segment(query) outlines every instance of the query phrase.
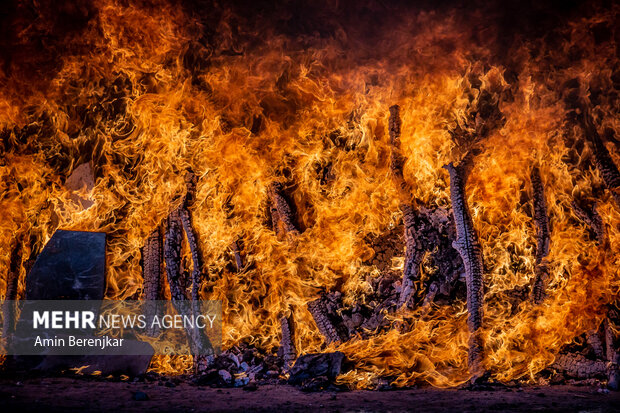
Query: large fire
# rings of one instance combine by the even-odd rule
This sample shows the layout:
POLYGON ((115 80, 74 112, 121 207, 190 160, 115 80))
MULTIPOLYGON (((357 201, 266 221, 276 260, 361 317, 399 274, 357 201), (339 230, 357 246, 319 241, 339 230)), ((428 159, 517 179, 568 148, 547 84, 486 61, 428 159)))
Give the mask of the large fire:
MULTIPOLYGON (((586 123, 602 137, 616 164, 620 75, 617 55, 619 6, 600 11, 594 7, 548 32, 533 36, 502 34, 491 7, 472 11, 363 4, 353 19, 335 5, 318 14, 311 8, 308 18, 319 19, 324 30, 290 30, 291 20, 303 26, 304 12, 243 15, 225 7, 184 7, 176 1, 99 0, 70 6, 32 6, 28 0, 15 4, 0 72, 0 210, 4 211, 0 229, 0 290, 4 295, 12 250, 21 250, 18 297, 22 297, 27 266, 58 228, 107 232, 107 297, 113 299, 140 298, 142 288, 141 249, 150 233, 179 205, 186 190, 185 174, 191 170, 197 178, 195 201, 190 209, 204 261, 200 297, 223 300, 225 348, 245 340, 268 350, 280 344, 280 317, 290 315, 296 326, 294 344, 300 354, 339 349, 355 366, 337 379, 354 387, 372 387, 379 377, 388 377, 400 386, 426 382, 436 386, 454 386, 469 379, 467 309, 462 296, 447 303, 388 312, 390 328, 326 346, 306 305, 325 291, 340 290, 345 305, 366 301, 382 271, 373 262, 372 239, 400 225, 402 203, 451 208, 450 178, 443 166, 466 155, 454 132, 475 136, 489 106, 499 111, 498 123, 474 143, 479 150, 467 182, 467 201, 484 256, 484 366, 495 380, 530 379, 553 362, 560 348, 601 325, 609 305, 617 299, 620 286, 618 254, 620 210, 595 163, 586 123), (539 305, 526 298, 515 304, 515 291, 529 288, 535 278, 537 248, 531 170, 539 167, 551 229, 545 297, 539 305), (280 182, 294 208, 300 235, 280 237, 269 224, 268 193, 273 182, 280 182), (402 120, 401 147, 407 191, 396 183, 390 172, 389 107, 398 103, 402 120), (574 212, 573 202, 596 206, 607 230, 607 245, 601 246, 574 212), (83 162, 92 165, 95 185, 75 193, 64 182, 83 162), (237 272, 231 264, 231 244, 242 247, 245 268, 237 272)), ((150 366, 156 371, 174 373, 190 371, 191 359, 159 357, 150 366)), ((433 269, 422 264, 418 296, 425 294, 425 278, 433 269)), ((405 249, 392 263, 394 271, 401 271, 405 249)))

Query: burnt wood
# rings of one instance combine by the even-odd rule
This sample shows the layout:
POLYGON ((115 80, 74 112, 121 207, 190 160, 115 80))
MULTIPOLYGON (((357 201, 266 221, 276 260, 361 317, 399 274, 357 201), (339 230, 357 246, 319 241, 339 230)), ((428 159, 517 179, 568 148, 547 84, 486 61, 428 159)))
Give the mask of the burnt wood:
POLYGON ((404 178, 404 174, 403 170, 405 161, 401 151, 401 143, 400 139, 402 122, 400 116, 400 109, 398 105, 394 105, 389 108, 390 114, 388 122, 390 149, 390 168, 392 175, 392 177, 400 191, 407 194, 411 192, 404 178))
POLYGON ((555 360, 551 367, 556 369, 568 376, 580 379, 599 377, 605 377, 607 370, 605 361, 597 360, 590 360, 581 354, 575 353, 569 353, 567 354, 561 354, 557 355, 555 360))
POLYGON ((183 231, 182 223, 179 215, 178 210, 174 210, 169 216, 167 220, 167 229, 164 244, 164 257, 166 268, 166 273, 172 300, 178 301, 187 299, 184 289, 181 282, 181 251, 183 231))
POLYGON ((280 346, 278 352, 283 361, 283 371, 288 372, 293 364, 297 355, 294 343, 293 321, 291 316, 288 317, 284 316, 280 318, 281 336, 280 346))
POLYGON ((620 351, 618 351, 618 337, 617 333, 620 327, 617 322, 618 317, 616 311, 609 309, 604 325, 605 337, 605 352, 607 363, 606 367, 607 369, 608 387, 613 390, 620 390, 620 351))
POLYGON ((608 242, 607 232, 601 216, 598 214, 596 203, 592 204, 587 207, 583 207, 574 200, 571 205, 575 216, 585 223, 594 234, 597 243, 601 246, 606 246, 608 242))
POLYGON ((323 376, 327 381, 333 381, 341 373, 345 357, 342 352, 334 352, 332 353, 308 354, 298 358, 291 370, 288 383, 294 385, 302 385, 309 380, 315 379, 323 376))
POLYGON ((534 220, 537 230, 537 244, 535 260, 535 278, 532 286, 531 299, 535 304, 541 303, 544 299, 549 270, 547 258, 550 250, 550 226, 545 197, 544 188, 540 174, 539 168, 536 166, 532 168, 530 177, 532 187, 534 214, 534 220))
POLYGON ((459 253, 464 263, 466 280, 468 318, 467 322, 470 334, 468 361, 472 380, 476 380, 484 374, 483 359, 483 349, 484 345, 482 335, 483 301, 483 260, 481 248, 466 201, 465 187, 470 165, 470 159, 468 155, 459 165, 455 166, 451 163, 445 166, 450 175, 450 191, 454 218, 456 226, 457 239, 451 244, 459 253))
POLYGON ((439 279, 430 283, 423 305, 428 306, 435 298, 438 292, 449 295, 453 284, 459 276, 460 261, 454 266, 454 256, 459 256, 447 239, 454 236, 453 223, 443 209, 430 209, 423 206, 413 206, 419 204, 415 199, 413 204, 409 203, 411 195, 411 187, 405 182, 403 169, 405 161, 401 151, 401 126, 400 109, 398 105, 394 105, 389 108, 390 114, 388 123, 390 154, 390 169, 393 181, 398 189, 400 199, 404 200, 399 207, 403 215, 405 258, 400 291, 397 308, 412 307, 416 293, 416 284, 420 277, 420 267, 427 253, 431 253, 431 258, 439 269, 439 279))
POLYGON ((617 205, 620 206, 620 173, 601 137, 598 132, 589 108, 583 106, 582 110, 581 123, 585 134, 593 150, 594 158, 594 162, 606 186, 609 190, 617 205))
POLYGON ((414 212, 413 208, 409 205, 401 205, 401 209, 403 213, 404 234, 405 246, 405 257, 402 281, 402 287, 398 303, 399 307, 406 306, 415 294, 415 282, 420 278, 420 268, 426 249, 421 243, 422 239, 417 236, 427 224, 425 219, 414 212))
POLYGON ((398 307, 411 306, 415 295, 415 283, 419 281, 421 264, 426 258, 437 270, 428 285, 423 305, 430 305, 438 294, 449 297, 456 283, 464 271, 463 263, 459 254, 452 245, 452 241, 456 238, 454 221, 449 211, 441 208, 430 209, 422 206, 415 210, 407 205, 402 205, 406 247, 404 267, 401 291, 399 296, 398 307))
POLYGON ((178 213, 181 223, 187 238, 190 249, 192 260, 192 281, 191 300, 198 300, 198 293, 201 279, 202 265, 201 255, 200 254, 196 236, 193 227, 190 212, 184 207, 180 207, 178 213))
POLYGON ((602 359, 605 357, 605 349, 599 333, 599 329, 593 329, 586 332, 586 340, 592 352, 597 358, 602 359))
POLYGON ((313 317, 321 334, 323 335, 327 344, 334 342, 343 342, 348 340, 348 330, 344 324, 340 316, 330 309, 329 300, 325 294, 313 301, 308 302, 307 306, 309 311, 313 317))
POLYGON ((20 271, 22 264, 22 243, 19 237, 15 237, 13 241, 13 245, 10 256, 9 269, 7 276, 7 284, 4 298, 3 309, 4 316, 2 333, 5 337, 13 331, 15 324, 17 314, 15 314, 15 307, 7 302, 9 301, 17 299, 18 284, 20 271))
POLYGON ((162 239, 159 227, 150 234, 146 241, 145 245, 142 250, 143 256, 144 300, 157 300, 161 299, 162 271, 162 263, 163 259, 162 252, 162 239))
MULTIPOLYGON (((416 242, 416 235, 418 220, 417 214, 413 207, 403 202, 400 206, 403 216, 405 251, 405 258, 401 288, 398 304, 399 307, 406 306, 415 294, 415 283, 419 278, 420 265, 424 256, 425 250, 419 242, 416 242)), ((390 167, 392 178, 400 192, 401 198, 408 198, 403 194, 410 192, 405 180, 403 171, 404 163, 404 159, 401 152, 400 141, 402 122, 400 116, 400 109, 398 105, 394 105, 389 108, 390 114, 388 122, 390 149, 390 167)))
MULTIPOLYGON (((415 282, 419 279, 420 271, 420 267, 426 250, 422 245, 420 241, 416 242, 416 233, 418 229, 419 219, 424 219, 418 216, 417 211, 410 205, 404 202, 399 206, 403 215, 405 252, 405 258, 401 288, 398 304, 399 307, 406 306, 415 294, 415 282)), ((390 114, 388 122, 390 149, 390 169, 392 178, 400 192, 401 199, 408 199, 410 191, 404 177, 403 166, 404 168, 404 158, 401 152, 401 148, 400 139, 402 122, 400 116, 400 109, 398 105, 394 105, 389 108, 390 114)))
POLYGON ((7 284, 5 294, 5 300, 15 300, 17 297, 18 282, 19 278, 19 274, 22 264, 22 243, 19 238, 16 237, 13 241, 13 246, 11 250, 9 265, 9 270, 7 276, 7 284))
POLYGON ((277 235, 294 236, 299 235, 300 231, 295 224, 293 213, 291 207, 283 194, 283 189, 281 183, 273 182, 268 189, 268 194, 270 202, 270 208, 273 228, 277 235))
POLYGON ((237 272, 241 272, 242 271, 244 267, 243 260, 241 254, 241 249, 239 248, 239 244, 237 241, 233 241, 231 245, 231 249, 235 260, 235 264, 237 272))

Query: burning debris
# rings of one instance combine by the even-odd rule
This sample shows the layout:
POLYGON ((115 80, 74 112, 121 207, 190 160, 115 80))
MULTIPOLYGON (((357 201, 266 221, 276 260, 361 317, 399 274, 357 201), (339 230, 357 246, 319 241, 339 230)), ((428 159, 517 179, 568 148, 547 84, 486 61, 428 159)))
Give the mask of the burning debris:
POLYGON ((572 205, 574 214, 589 227, 594 234, 596 240, 599 245, 604 246, 607 244, 608 240, 605 227, 603 221, 596 208, 596 203, 586 208, 580 206, 577 202, 573 201, 572 205))
POLYGON ((258 383, 265 384, 277 383, 283 380, 289 369, 284 362, 284 358, 277 355, 268 353, 246 343, 242 343, 226 350, 215 358, 207 370, 193 378, 193 383, 202 386, 225 387, 241 387, 254 386, 258 383))
POLYGON ((296 358, 297 354, 294 343, 293 328, 292 317, 283 317, 280 319, 281 329, 281 337, 278 355, 282 359, 284 372, 289 372, 290 368, 293 364, 296 358))
POLYGON ((308 310, 312 315, 319 331, 323 336, 327 344, 344 341, 348 340, 348 332, 341 318, 338 313, 340 306, 338 300, 340 294, 325 294, 317 299, 308 303, 308 310))
MULTIPOLYGON (((421 5, 364 3, 364 12, 347 13, 338 2, 331 17, 316 5, 305 6, 296 20, 287 12, 275 17, 209 1, 198 8, 188 3, 97 0, 87 7, 64 8, 57 18, 46 0, 30 7, 19 3, 8 16, 9 37, 0 41, 4 61, 0 68, 0 206, 7 216, 0 227, 1 286, 5 299, 25 299, 34 290, 58 296, 164 299, 179 305, 209 298, 222 301, 224 354, 196 358, 154 357, 150 369, 163 375, 192 374, 197 384, 242 387, 266 381, 288 381, 305 389, 401 387, 423 383, 445 387, 486 380, 504 382, 545 376, 603 380, 611 388, 618 388, 618 246, 619 228, 618 111, 617 5, 597 5, 552 17, 542 33, 505 34, 497 6, 486 4, 476 13, 452 7, 430 13, 421 5), (106 267, 105 286, 77 291, 56 279, 39 282, 49 250, 65 230, 103 232, 107 240, 105 255, 78 247, 65 258, 73 260, 80 254, 106 267), (361 33, 358 27, 372 27, 372 34, 361 33)), ((205 337, 190 334, 189 343, 197 347, 205 337)))
POLYGON ((620 195, 618 191, 620 190, 620 173, 609 152, 599 134, 592 118, 591 112, 591 108, 584 105, 582 108, 581 123, 583 129, 586 137, 592 147, 594 158, 594 162, 605 184, 618 206, 620 206, 620 195))
POLYGON ((299 231, 294 223, 294 217, 290 205, 282 193, 283 191, 281 183, 273 183, 268 189, 272 226, 276 234, 292 237, 299 234, 299 231))
POLYGON ((543 300, 545 293, 545 288, 548 278, 548 268, 547 257, 549 253, 550 243, 550 233, 551 233, 543 186, 538 167, 533 167, 531 175, 531 182, 533 194, 534 220, 536 224, 537 230, 536 265, 534 282, 532 287, 531 298, 534 303, 538 304, 543 300))
POLYGON ((596 360, 590 360, 580 354, 572 354, 559 354, 552 367, 557 369, 563 372, 570 377, 582 379, 598 377, 602 378, 606 372, 606 364, 604 361, 596 360))
POLYGON ((341 373, 343 361, 345 357, 343 353, 338 352, 332 353, 308 354, 298 358, 295 364, 291 369, 291 373, 288 382, 294 385, 301 385, 302 389, 307 390, 318 390, 326 388, 341 373))
MULTIPOLYGON (((424 301, 425 305, 432 303, 438 291, 449 296, 455 282, 463 272, 462 261, 457 256, 457 252, 451 245, 456 236, 453 218, 445 209, 439 208, 432 210, 425 207, 415 207, 405 203, 400 206, 403 217, 405 256, 402 282, 398 304, 399 307, 412 305, 412 299, 415 294, 415 283, 419 281, 420 275, 420 267, 428 252, 432 266, 438 268, 437 274, 439 279, 429 284, 428 293, 424 301)), ((390 118, 389 122, 391 157, 390 167, 394 181, 399 188, 406 193, 410 193, 411 189, 404 180, 403 171, 404 160, 400 150, 400 119, 399 108, 396 104, 390 108, 390 118)))
POLYGON ((144 296, 144 300, 159 300, 162 296, 161 292, 163 284, 162 275, 162 243, 160 229, 156 228, 148 237, 142 251, 143 261, 144 296))

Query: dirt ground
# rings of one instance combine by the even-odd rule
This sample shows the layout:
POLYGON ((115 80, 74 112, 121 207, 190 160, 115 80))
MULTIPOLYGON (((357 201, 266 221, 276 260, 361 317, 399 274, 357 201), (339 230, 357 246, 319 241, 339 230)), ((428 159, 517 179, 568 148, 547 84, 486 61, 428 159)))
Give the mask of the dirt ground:
POLYGON ((134 411, 138 412, 183 411, 187 412, 202 411, 331 411, 348 412, 401 411, 421 410, 425 412, 452 411, 544 411, 605 412, 620 411, 620 393, 603 391, 596 387, 562 385, 543 387, 503 388, 491 391, 447 390, 429 388, 382 391, 362 391, 306 393, 287 385, 275 385, 261 386, 251 392, 240 388, 220 389, 195 386, 185 383, 170 387, 156 383, 142 383, 94 381, 71 378, 47 378, 43 379, 30 379, 20 382, 5 379, 0 382, 0 410, 4 412, 15 411, 21 412, 36 411, 54 412, 65 411, 134 411))

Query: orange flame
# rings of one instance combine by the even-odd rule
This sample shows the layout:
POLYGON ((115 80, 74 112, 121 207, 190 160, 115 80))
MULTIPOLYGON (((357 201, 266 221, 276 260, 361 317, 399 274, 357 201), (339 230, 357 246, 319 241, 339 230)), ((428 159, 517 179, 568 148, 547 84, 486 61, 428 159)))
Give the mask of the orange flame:
MULTIPOLYGON (((0 208, 5 214, 0 226, 0 267, 6 275, 11 249, 21 244, 24 260, 39 251, 57 228, 108 232, 107 299, 138 297, 142 284, 139 250, 150 232, 168 215, 185 191, 184 172, 191 168, 198 177, 196 201, 191 211, 206 265, 201 297, 224 301, 224 348, 245 339, 268 349, 278 345, 279 317, 290 310, 297 326, 295 345, 301 353, 321 351, 323 341, 305 305, 325 289, 340 287, 347 303, 362 301, 371 287, 367 280, 380 274, 366 261, 373 253, 366 236, 385 232, 399 220, 402 195, 389 177, 388 106, 401 105, 404 175, 413 192, 410 196, 427 204, 449 207, 449 179, 442 165, 455 160, 457 151, 449 131, 471 118, 470 108, 483 89, 494 95, 506 123, 484 140, 466 191, 485 259, 485 309, 486 363, 496 380, 531 378, 552 362, 560 347, 602 322, 603 306, 618 296, 619 209, 602 189, 600 173, 590 166, 591 151, 566 144, 583 140, 583 132, 567 121, 566 82, 574 81, 580 98, 592 104, 600 133, 618 131, 617 100, 600 91, 617 90, 617 58, 612 40, 599 42, 592 33, 595 26, 613 27, 619 7, 572 21, 553 40, 525 40, 511 48, 511 56, 501 63, 474 24, 461 21, 457 9, 443 12, 407 11, 378 33, 370 50, 359 30, 339 28, 331 35, 286 36, 269 27, 257 33, 239 26, 240 18, 227 11, 212 29, 216 33, 211 42, 204 41, 205 23, 171 4, 98 0, 94 15, 79 34, 69 35, 59 66, 46 80, 27 78, 16 69, 0 71, 0 130, 4 130, 0 168, 0 208), (531 218, 530 167, 539 164, 552 226, 548 299, 539 307, 523 302, 513 312, 510 293, 516 287, 528 285, 534 275, 535 227, 531 218), (268 186, 276 180, 288 185, 303 232, 293 241, 280 239, 264 224, 268 186), (610 249, 603 251, 589 238, 586 227, 574 217, 570 205, 575 196, 596 200, 609 233, 610 249), (76 192, 93 203, 91 208, 79 203, 64 183, 74 167, 90 161, 96 178, 94 186, 76 192), (228 269, 230 244, 241 238, 249 267, 239 274, 228 269), (321 179, 326 167, 332 179, 321 179)), ((383 375, 401 386, 422 382, 451 387, 468 379, 466 305, 458 300, 448 306, 434 306, 428 314, 417 312, 392 316, 396 329, 328 347, 343 351, 356 367, 338 380, 357 387, 370 387, 383 375)), ((188 358, 157 357, 151 367, 160 372, 185 372, 191 364, 188 358)), ((30 42, 31 27, 16 34, 18 44, 30 42)), ((19 288, 23 295, 25 272, 22 268, 19 288)))

